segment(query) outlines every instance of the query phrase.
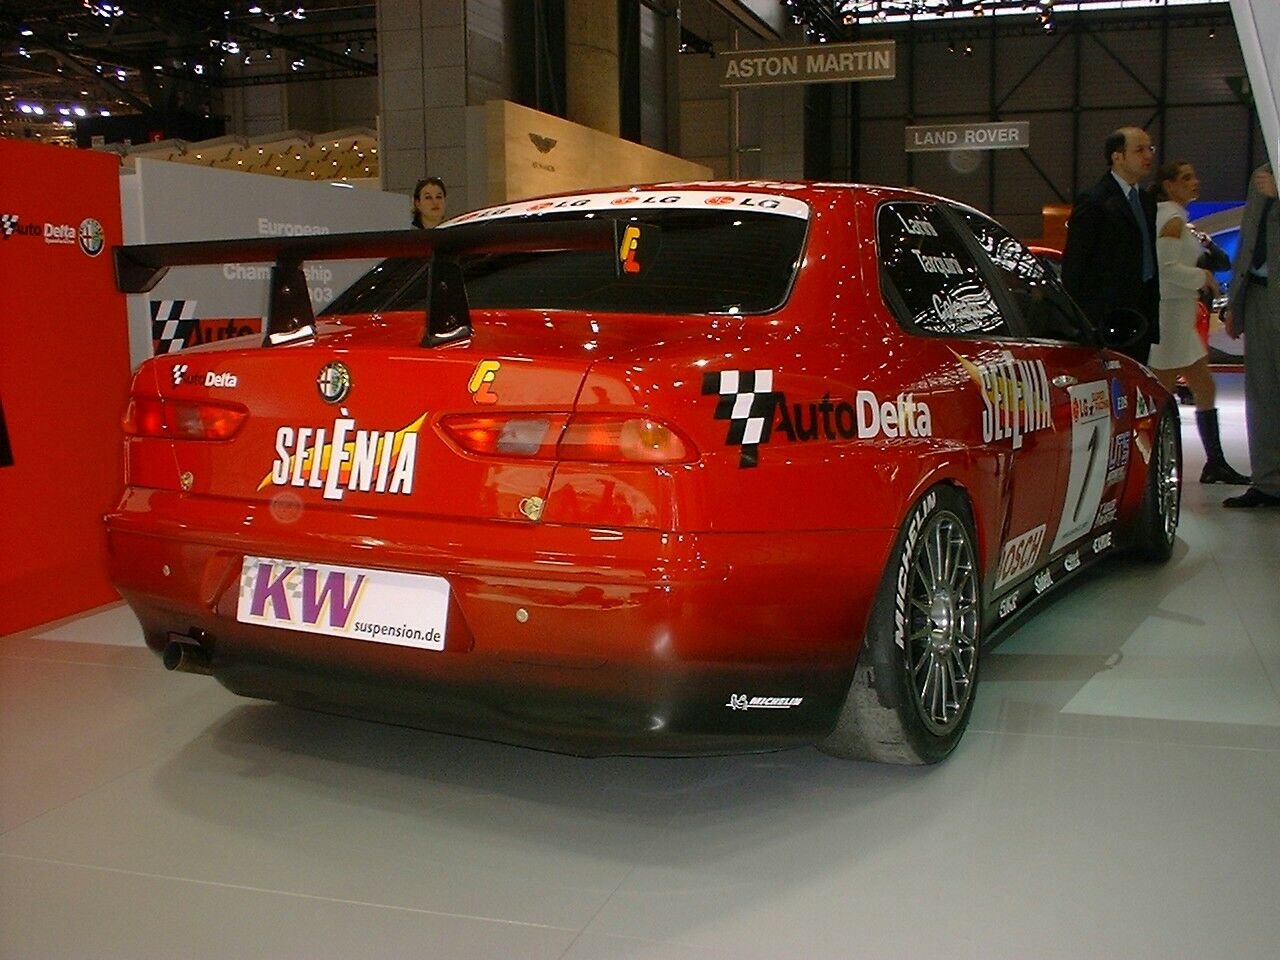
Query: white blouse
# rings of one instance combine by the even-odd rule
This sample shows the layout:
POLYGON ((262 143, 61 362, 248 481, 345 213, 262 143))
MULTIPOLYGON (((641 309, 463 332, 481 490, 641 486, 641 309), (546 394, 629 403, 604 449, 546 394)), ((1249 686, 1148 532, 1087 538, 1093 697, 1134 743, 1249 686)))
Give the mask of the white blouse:
POLYGON ((1157 205, 1156 224, 1161 299, 1196 299, 1199 289, 1205 284, 1205 271, 1195 265, 1202 252, 1200 243, 1187 227, 1188 215, 1184 207, 1174 201, 1162 201, 1157 205), (1184 223, 1180 235, 1176 238, 1160 235, 1166 225, 1173 219, 1179 219, 1184 223))

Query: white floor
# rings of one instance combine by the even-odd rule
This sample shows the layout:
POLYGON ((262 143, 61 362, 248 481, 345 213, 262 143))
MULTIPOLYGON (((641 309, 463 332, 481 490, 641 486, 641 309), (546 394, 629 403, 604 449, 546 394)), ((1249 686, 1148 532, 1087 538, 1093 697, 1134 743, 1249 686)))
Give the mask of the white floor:
MULTIPOLYGON (((0 640, 0 958, 357 958, 733 958, 1118 958, 1275 959, 1280 946, 1280 510, 1224 511, 1219 502, 1234 489, 1195 484, 1202 458, 1190 410, 1183 408, 1188 477, 1179 545, 1165 568, 1113 561, 1028 622, 987 659, 973 722, 958 752, 935 769, 903 769, 835 761, 811 749, 747 758, 582 760, 300 712, 236 698, 208 678, 168 673, 139 645, 136 624, 121 605, 0 640)), ((1222 402, 1228 453, 1237 468, 1247 467, 1240 404, 1222 402)))

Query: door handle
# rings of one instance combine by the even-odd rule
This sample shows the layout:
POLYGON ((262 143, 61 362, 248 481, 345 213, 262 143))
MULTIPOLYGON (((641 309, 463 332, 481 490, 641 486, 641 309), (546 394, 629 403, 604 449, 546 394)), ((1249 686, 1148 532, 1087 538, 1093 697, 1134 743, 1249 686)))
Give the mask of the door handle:
POLYGON ((1052 378, 1052 384, 1057 387, 1064 388, 1078 384, 1077 378, 1068 374, 1060 374, 1052 378))

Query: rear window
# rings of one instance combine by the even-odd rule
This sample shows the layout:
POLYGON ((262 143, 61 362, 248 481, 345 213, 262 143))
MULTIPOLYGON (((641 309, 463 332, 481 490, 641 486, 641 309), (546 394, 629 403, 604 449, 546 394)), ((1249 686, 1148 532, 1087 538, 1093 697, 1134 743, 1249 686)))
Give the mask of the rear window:
MULTIPOLYGON (((792 216, 736 211, 679 209, 647 211, 641 216, 604 212, 595 215, 641 228, 635 270, 617 273, 618 250, 609 249, 464 257, 462 263, 469 305, 474 309, 558 309, 593 312, 754 314, 775 311, 787 300, 802 254, 808 220, 792 216)), ((364 276, 325 311, 330 313, 425 309, 427 286, 426 263, 419 259, 416 271, 406 279, 396 261, 387 261, 364 276)), ((544 220, 577 219, 582 213, 543 215, 544 220)))

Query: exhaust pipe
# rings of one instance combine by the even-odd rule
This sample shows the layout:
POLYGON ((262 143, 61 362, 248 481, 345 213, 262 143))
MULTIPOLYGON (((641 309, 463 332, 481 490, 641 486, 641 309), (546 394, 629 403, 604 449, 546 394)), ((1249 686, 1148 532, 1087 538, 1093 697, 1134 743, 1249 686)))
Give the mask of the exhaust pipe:
POLYGON ((167 644, 162 655, 163 665, 167 670, 212 675, 211 658, 204 648, 188 640, 187 642, 172 641, 167 644))

